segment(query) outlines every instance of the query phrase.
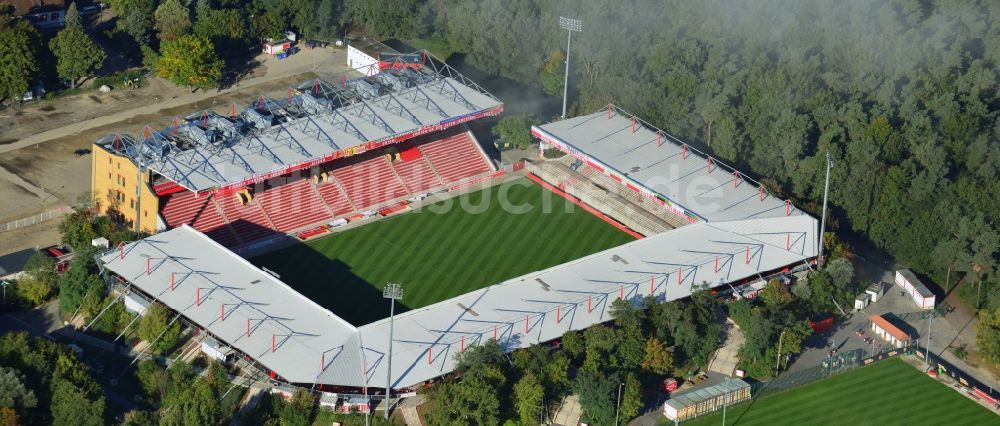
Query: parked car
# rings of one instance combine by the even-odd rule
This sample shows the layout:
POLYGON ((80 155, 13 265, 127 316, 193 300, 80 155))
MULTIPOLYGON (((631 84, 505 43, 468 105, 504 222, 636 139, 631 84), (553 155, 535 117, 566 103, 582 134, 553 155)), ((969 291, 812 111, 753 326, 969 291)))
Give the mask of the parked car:
POLYGON ((83 15, 87 15, 95 13, 97 13, 99 10, 98 6, 94 5, 88 5, 81 8, 80 9, 80 13, 83 15))

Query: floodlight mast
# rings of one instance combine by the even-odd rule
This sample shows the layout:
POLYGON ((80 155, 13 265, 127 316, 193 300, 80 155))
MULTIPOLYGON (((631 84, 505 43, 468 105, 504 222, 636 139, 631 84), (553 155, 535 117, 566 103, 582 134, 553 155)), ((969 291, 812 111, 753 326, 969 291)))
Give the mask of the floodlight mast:
POLYGON ((390 324, 389 345, 387 361, 386 399, 385 399, 386 405, 384 409, 384 416, 387 421, 389 418, 389 412, 391 401, 390 397, 391 389, 391 371, 392 349, 394 321, 394 301, 403 297, 403 290, 401 285, 397 283, 388 283, 383 290, 383 297, 390 300, 390 324))
POLYGON ((568 85, 569 67, 569 58, 572 32, 582 32, 582 20, 562 17, 560 16, 559 21, 560 28, 568 30, 568 36, 566 53, 565 64, 564 91, 563 95, 562 112, 561 118, 566 119, 568 85))

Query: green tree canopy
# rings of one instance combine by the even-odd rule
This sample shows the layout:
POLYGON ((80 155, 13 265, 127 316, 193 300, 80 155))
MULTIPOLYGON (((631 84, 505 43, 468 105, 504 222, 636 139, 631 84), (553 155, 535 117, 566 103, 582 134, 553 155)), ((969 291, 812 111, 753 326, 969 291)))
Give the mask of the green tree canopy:
POLYGON ((420 10, 420 2, 416 0, 344 0, 342 20, 346 23, 351 23, 362 26, 371 34, 386 38, 403 38, 416 36, 422 29, 422 22, 420 10))
POLYGON ((70 80, 75 87, 79 80, 92 74, 103 62, 106 56, 104 52, 85 32, 80 25, 69 25, 58 32, 50 42, 50 48, 57 59, 57 71, 60 76, 70 80))
POLYGON ((540 124, 539 121, 528 117, 527 115, 522 114, 503 117, 493 128, 492 133, 506 143, 509 143, 523 149, 531 145, 532 141, 532 137, 530 133, 530 129, 532 125, 540 124))
POLYGON ((541 384, 537 378, 533 373, 528 372, 514 385, 513 394, 514 407, 518 414, 523 425, 531 425, 540 422, 540 415, 542 411, 542 403, 544 394, 544 390, 541 384))
POLYGON ((17 97, 26 92, 39 70, 39 65, 37 55, 41 43, 40 36, 33 26, 26 20, 12 17, 9 10, 4 13, 0 13, 0 99, 17 97))
POLYGON ((151 350, 155 352, 161 353, 173 347, 177 342, 181 333, 181 328, 179 323, 173 320, 174 316, 166 306, 158 302, 153 302, 139 321, 138 332, 138 336, 143 340, 151 344, 151 350))
POLYGON ((173 40, 180 36, 188 33, 192 26, 189 9, 178 0, 164 0, 156 9, 154 16, 155 20, 154 26, 161 40, 173 40))
POLYGON ((648 339, 645 346, 645 354, 642 364, 642 368, 654 374, 661 375, 668 373, 673 368, 673 355, 668 346, 662 343, 654 336, 648 339))
POLYGON ((166 78, 178 85, 189 87, 193 89, 207 89, 216 86, 221 74, 223 63, 218 58, 214 50, 213 44, 207 38, 191 35, 185 35, 173 40, 166 41, 162 44, 161 55, 157 69, 157 76, 166 78))

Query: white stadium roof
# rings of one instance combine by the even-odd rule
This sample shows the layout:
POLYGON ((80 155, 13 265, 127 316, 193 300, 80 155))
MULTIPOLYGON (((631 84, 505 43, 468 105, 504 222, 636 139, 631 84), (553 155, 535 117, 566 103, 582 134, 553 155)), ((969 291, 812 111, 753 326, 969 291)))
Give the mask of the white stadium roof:
MULTIPOLYGON (((609 302, 622 295, 628 300, 652 295, 666 301, 689 297, 693 286, 707 283, 713 286, 737 281, 815 257, 817 220, 807 215, 713 223, 701 222, 633 242, 396 316, 393 356, 393 388, 410 387, 451 371, 455 352, 495 335, 507 351, 556 338, 571 329, 581 329, 610 319, 609 302)), ((249 355, 290 382, 353 386, 380 386, 384 383, 389 324, 387 319, 356 328, 187 225, 112 250, 102 256, 105 267, 209 331, 220 340, 249 355), (175 278, 174 290, 170 289, 171 274, 175 278), (247 338, 247 320, 252 330, 247 338)))
POLYGON ((628 182, 657 194, 688 214, 709 222, 806 214, 787 203, 762 191, 760 185, 732 168, 702 153, 663 131, 610 104, 608 109, 586 115, 532 127, 532 133, 546 143, 557 147, 578 157, 582 156, 599 167, 628 182))
POLYGON ((200 112, 175 121, 172 126, 158 131, 147 127, 136 137, 114 133, 103 138, 96 143, 121 154, 192 191, 200 192, 243 185, 338 158, 355 154, 502 111, 502 103, 492 95, 450 67, 426 54, 426 64, 421 68, 386 69, 373 76, 343 80, 335 83, 318 80, 304 82, 282 99, 259 98, 236 114, 234 105, 233 117, 224 117, 214 113, 200 112))

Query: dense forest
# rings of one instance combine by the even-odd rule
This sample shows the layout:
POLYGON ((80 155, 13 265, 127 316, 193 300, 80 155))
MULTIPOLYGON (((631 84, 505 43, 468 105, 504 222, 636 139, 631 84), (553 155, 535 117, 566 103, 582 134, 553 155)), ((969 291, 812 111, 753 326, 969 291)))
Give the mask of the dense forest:
MULTIPOLYGON (((581 18, 585 29, 573 37, 573 113, 591 113, 611 101, 761 178, 770 191, 790 196, 808 210, 818 214, 823 187, 825 153, 829 152, 835 161, 830 185, 834 227, 872 242, 900 262, 944 284, 948 269, 993 280, 1000 242, 995 224, 1000 215, 1000 129, 997 86, 1000 37, 1000 4, 988 1, 867 1, 677 1, 633 0, 610 7, 599 1, 490 0, 481 2, 429 1, 428 14, 434 24, 423 36, 445 40, 451 49, 467 54, 467 62, 483 70, 560 94, 565 33, 556 24, 558 15, 581 18)), ((989 295, 995 306, 1000 296, 995 285, 989 295)))

